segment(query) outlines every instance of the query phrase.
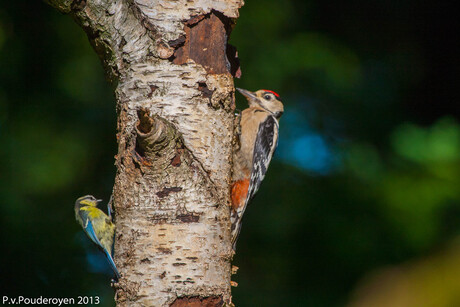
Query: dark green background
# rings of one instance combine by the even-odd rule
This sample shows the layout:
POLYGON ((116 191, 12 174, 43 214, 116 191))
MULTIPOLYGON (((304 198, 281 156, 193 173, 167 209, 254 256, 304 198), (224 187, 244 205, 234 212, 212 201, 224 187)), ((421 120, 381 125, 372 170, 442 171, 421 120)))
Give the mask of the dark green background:
MULTIPOLYGON (((458 18, 449 4, 432 1, 359 1, 249 0, 241 11, 230 42, 238 48, 243 74, 236 86, 253 90, 264 88, 279 91, 285 103, 285 114, 281 120, 281 137, 278 150, 264 183, 245 216, 234 264, 241 268, 233 279, 240 284, 234 291, 234 301, 239 306, 344 306, 361 279, 379 268, 414 261, 440 251, 460 234, 460 138, 458 18)), ((103 306, 113 305, 109 268, 74 221, 73 204, 76 198, 90 193, 108 201, 115 176, 116 132, 115 102, 110 85, 105 81, 103 70, 84 33, 72 20, 43 3, 32 1, 3 1, 0 5, 0 270, 0 296, 58 297, 101 296, 103 306)), ((245 108, 244 98, 238 94, 238 107, 245 108)))

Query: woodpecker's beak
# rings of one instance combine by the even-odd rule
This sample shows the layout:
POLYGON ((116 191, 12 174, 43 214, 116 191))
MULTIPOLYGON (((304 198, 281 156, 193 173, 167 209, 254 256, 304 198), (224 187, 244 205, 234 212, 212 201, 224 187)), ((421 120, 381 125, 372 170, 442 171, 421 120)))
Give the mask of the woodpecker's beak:
POLYGON ((96 202, 98 203, 104 201, 101 199, 97 199, 96 202))
POLYGON ((236 88, 237 90, 249 100, 250 100, 250 101, 254 99, 255 101, 256 97, 254 93, 244 89, 238 88, 236 88))

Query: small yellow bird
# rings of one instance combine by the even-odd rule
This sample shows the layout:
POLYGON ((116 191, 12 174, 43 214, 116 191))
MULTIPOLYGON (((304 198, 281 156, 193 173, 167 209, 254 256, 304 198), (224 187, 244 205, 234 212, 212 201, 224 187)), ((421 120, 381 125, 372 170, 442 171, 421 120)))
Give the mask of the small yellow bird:
POLYGON ((115 273, 117 280, 121 277, 112 258, 113 246, 115 230, 115 226, 112 221, 111 210, 110 204, 108 207, 108 215, 98 208, 97 204, 102 201, 97 199, 91 195, 87 195, 77 199, 75 206, 75 213, 76 219, 83 228, 83 229, 88 236, 106 256, 110 265, 115 273))

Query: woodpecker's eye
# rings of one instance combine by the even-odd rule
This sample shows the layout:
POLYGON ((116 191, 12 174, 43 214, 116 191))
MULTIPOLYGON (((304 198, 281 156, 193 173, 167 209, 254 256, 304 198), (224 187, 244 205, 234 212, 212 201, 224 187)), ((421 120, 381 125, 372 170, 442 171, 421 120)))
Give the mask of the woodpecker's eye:
POLYGON ((273 99, 272 98, 271 95, 266 94, 265 96, 264 94, 264 99, 269 100, 273 99))

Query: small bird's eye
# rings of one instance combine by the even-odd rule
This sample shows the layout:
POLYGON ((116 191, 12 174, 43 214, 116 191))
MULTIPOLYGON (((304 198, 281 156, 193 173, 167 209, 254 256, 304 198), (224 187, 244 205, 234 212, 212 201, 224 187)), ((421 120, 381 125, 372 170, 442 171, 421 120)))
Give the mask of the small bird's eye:
POLYGON ((272 98, 271 95, 266 94, 264 97, 264 99, 269 100, 272 98))

